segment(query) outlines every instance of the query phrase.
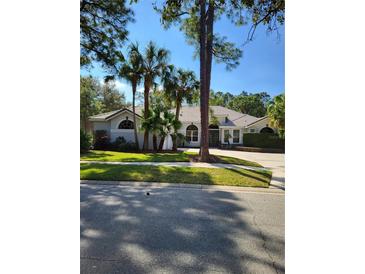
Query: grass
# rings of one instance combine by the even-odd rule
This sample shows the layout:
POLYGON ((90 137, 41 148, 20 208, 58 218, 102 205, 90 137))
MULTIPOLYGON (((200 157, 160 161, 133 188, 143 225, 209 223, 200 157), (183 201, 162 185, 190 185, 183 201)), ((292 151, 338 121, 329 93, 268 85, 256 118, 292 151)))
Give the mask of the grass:
MULTIPOLYGON (((99 161, 122 162, 190 162, 191 158, 198 155, 197 153, 191 152, 162 153, 129 153, 125 152, 105 151, 100 151, 94 150, 82 155, 80 159, 84 161, 99 161)), ((235 164, 248 166, 259 167, 263 167, 258 163, 236 158, 232 157, 215 155, 215 162, 231 164, 235 164)))
POLYGON ((152 166, 146 166, 130 165, 126 166, 102 164, 86 164, 81 164, 80 176, 82 180, 95 180, 118 181, 138 181, 155 182, 178 183, 216 185, 238 186, 255 187, 269 187, 272 174, 270 171, 253 171, 241 169, 212 168, 178 167, 152 166))
POLYGON ((133 162, 189 162, 189 153, 185 152, 171 153, 130 153, 124 152, 106 151, 102 151, 92 150, 85 154, 81 155, 81 160, 90 161, 100 161, 133 162))

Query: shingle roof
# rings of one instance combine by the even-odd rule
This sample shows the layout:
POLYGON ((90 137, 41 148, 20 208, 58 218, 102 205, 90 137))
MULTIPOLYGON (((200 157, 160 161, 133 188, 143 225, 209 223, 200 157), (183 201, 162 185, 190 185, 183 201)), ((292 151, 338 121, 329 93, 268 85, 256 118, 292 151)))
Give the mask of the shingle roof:
POLYGON ((255 121, 251 123, 250 123, 246 126, 250 126, 258 122, 267 118, 268 118, 268 116, 264 116, 264 117, 259 118, 255 121))
MULTIPOLYGON (((241 113, 221 106, 210 106, 214 114, 217 118, 222 117, 227 117, 227 120, 224 119, 219 125, 222 126, 233 126, 244 127, 257 121, 261 119, 250 115, 241 113)), ((182 106, 180 111, 180 115, 179 120, 182 122, 191 122, 200 123, 200 106, 182 106)), ((106 121, 110 119, 119 113, 125 110, 131 111, 131 108, 124 108, 122 109, 113 111, 92 116, 89 119, 92 121, 106 121)), ((136 106, 136 114, 142 117, 143 106, 136 106)), ((175 113, 175 109, 172 109, 171 112, 175 113)))
MULTIPOLYGON (((209 106, 213 110, 214 116, 221 117, 227 117, 228 119, 227 121, 225 120, 218 125, 222 126, 236 126, 243 127, 258 120, 259 118, 246 114, 241 113, 221 106, 209 106)), ((182 122, 200 122, 200 107, 196 106, 184 106, 181 108, 179 120, 182 122)), ((175 112, 175 109, 171 110, 175 112)))
MULTIPOLYGON (((89 120, 94 121, 106 121, 110 119, 119 113, 124 111, 126 110, 132 112, 132 108, 122 108, 124 109, 120 109, 113 111, 107 112, 92 116, 89 117, 89 120)), ((140 116, 142 115, 142 111, 143 107, 141 106, 136 106, 135 111, 136 109, 136 114, 140 116)))

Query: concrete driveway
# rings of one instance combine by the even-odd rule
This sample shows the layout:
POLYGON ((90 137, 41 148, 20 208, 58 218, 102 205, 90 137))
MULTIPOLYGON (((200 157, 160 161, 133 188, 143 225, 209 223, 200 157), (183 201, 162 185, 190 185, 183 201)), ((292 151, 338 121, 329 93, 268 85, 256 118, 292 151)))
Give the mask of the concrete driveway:
POLYGON ((207 187, 203 188, 157 184, 144 186, 130 182, 122 185, 91 185, 84 182, 81 186, 81 273, 266 273, 284 273, 284 194, 282 190, 269 189, 249 190, 249 188, 234 188, 230 191, 217 187, 207 187), (145 195, 148 190, 151 194, 145 195))
MULTIPOLYGON (((232 150, 213 149, 209 149, 210 153, 218 155, 229 156, 243 159, 256 162, 273 171, 273 175, 271 183, 271 186, 283 189, 285 189, 285 154, 277 153, 266 153, 248 152, 232 150)), ((199 152, 199 149, 191 148, 181 148, 180 150, 196 152, 199 152)))

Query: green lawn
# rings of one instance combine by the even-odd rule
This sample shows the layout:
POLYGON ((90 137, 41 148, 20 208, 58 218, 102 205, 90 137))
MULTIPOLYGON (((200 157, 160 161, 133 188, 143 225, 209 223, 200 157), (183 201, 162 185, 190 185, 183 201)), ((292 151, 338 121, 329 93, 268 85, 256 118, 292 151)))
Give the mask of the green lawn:
MULTIPOLYGON (((189 152, 165 153, 129 153, 125 152, 103 151, 98 151, 94 150, 81 155, 80 159, 86 161, 100 161, 123 162, 190 162, 190 157, 198 155, 197 153, 189 152)), ((222 156, 215 155, 216 162, 222 163, 237 164, 256 167, 262 167, 259 163, 253 162, 232 157, 222 156)))
POLYGON ((253 171, 241 169, 211 168, 174 167, 154 166, 146 166, 130 165, 126 166, 102 164, 81 164, 80 176, 82 180, 130 181, 164 182, 171 183, 185 183, 194 184, 217 185, 242 186, 253 187, 268 187, 270 183, 272 173, 269 171, 253 171))
POLYGON ((105 151, 100 151, 94 150, 82 155, 81 156, 81 160, 102 161, 130 162, 188 162, 189 160, 188 154, 192 154, 186 152, 172 153, 129 153, 125 152, 105 151))

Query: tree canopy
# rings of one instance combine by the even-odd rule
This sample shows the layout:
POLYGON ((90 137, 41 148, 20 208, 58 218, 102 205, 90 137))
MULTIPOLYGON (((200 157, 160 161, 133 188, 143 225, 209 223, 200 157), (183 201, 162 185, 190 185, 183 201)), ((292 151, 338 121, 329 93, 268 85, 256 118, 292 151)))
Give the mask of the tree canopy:
POLYGON ((128 22, 133 21, 133 11, 126 6, 126 0, 80 0, 80 62, 81 66, 90 66, 93 60, 99 62, 106 67, 113 67, 117 61, 123 59, 121 49, 127 38, 128 32, 126 28, 128 22))
POLYGON ((228 92, 224 93, 219 91, 217 92, 211 91, 210 100, 210 105, 217 105, 227 107, 233 110, 243 113, 251 115, 257 117, 264 117, 267 113, 267 108, 268 104, 271 99, 270 95, 266 92, 254 93, 248 93, 243 91, 238 95, 234 95, 228 92))
MULTIPOLYGON (((259 24, 265 25, 268 32, 278 31, 278 24, 284 24, 285 0, 231 0, 227 1, 217 0, 208 0, 205 5, 211 5, 214 9, 214 22, 219 21, 224 15, 234 26, 241 26, 251 24, 247 36, 242 39, 243 44, 253 40, 256 29, 259 24)), ((195 50, 194 56, 198 57, 200 48, 199 43, 200 28, 199 24, 200 10, 199 1, 179 0, 167 0, 163 1, 157 1, 154 5, 154 9, 161 14, 162 25, 167 29, 172 25, 177 25, 185 35, 187 43, 194 46, 195 50)), ((232 42, 228 41, 226 36, 215 32, 212 30, 212 53, 217 63, 224 63, 227 69, 233 69, 239 65, 239 60, 242 56, 243 51, 232 42)))
POLYGON ((80 115, 81 127, 86 130, 86 125, 89 117, 101 113, 116 110, 127 106, 124 93, 120 93, 116 87, 114 82, 101 83, 96 79, 90 76, 80 76, 80 115))
POLYGON ((269 103, 268 110, 268 115, 270 119, 270 124, 275 127, 278 128, 278 132, 280 137, 284 137, 285 135, 285 94, 282 94, 275 97, 274 97, 273 101, 269 103))

